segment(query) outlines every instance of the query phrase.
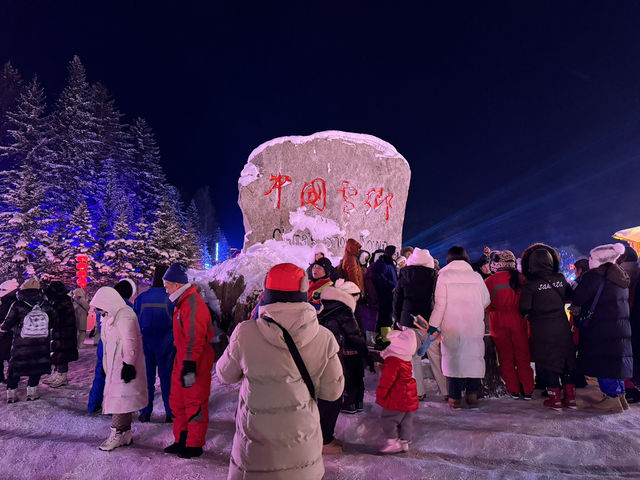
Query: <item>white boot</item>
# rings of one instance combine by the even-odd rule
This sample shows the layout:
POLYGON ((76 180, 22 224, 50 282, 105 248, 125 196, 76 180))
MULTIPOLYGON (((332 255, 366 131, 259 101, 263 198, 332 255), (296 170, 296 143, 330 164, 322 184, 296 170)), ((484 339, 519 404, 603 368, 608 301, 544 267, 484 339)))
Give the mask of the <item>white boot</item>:
POLYGON ((398 439, 386 439, 386 441, 382 448, 378 452, 385 454, 391 454, 400 453, 404 451, 402 445, 398 439))
POLYGON ((100 450, 105 451, 111 451, 121 446, 127 446, 133 443, 131 429, 123 432, 119 432, 114 428, 112 426, 110 436, 99 447, 100 450))
POLYGON ((18 401, 17 393, 17 389, 7 389, 7 403, 10 404, 14 403, 18 401))
POLYGON ((49 385, 58 381, 58 378, 60 374, 59 372, 55 371, 44 380, 41 382, 44 384, 49 385))
POLYGON ((63 386, 68 385, 67 373, 59 373, 56 375, 58 375, 54 380, 48 384, 52 388, 58 388, 63 386))
POLYGON ((27 387, 27 401, 34 401, 40 398, 37 392, 37 386, 32 387, 28 386, 27 387))

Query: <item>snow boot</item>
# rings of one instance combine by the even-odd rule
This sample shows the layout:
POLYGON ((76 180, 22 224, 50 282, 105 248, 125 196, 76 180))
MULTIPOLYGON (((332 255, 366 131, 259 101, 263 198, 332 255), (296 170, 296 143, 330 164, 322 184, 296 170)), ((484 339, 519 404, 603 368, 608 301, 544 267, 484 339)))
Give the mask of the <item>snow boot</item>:
POLYGON ((635 388, 632 388, 626 389, 625 399, 626 398, 628 404, 634 404, 640 402, 640 390, 634 387, 635 388))
POLYGON ((346 404, 341 408, 340 413, 349 414, 355 414, 358 412, 357 408, 355 404, 346 404))
POLYGON ((386 439, 385 443, 379 452, 383 454, 389 454, 402 453, 403 449, 402 445, 399 439, 386 439))
POLYGON ((448 401, 447 399, 449 405, 452 410, 458 410, 462 408, 460 399, 457 399, 457 400, 450 397, 448 397, 448 401))
POLYGON ((48 385, 52 388, 57 388, 68 385, 67 373, 58 373, 58 376, 48 385))
POLYGON ((470 394, 467 394, 465 398, 468 407, 475 410, 479 409, 478 395, 474 393, 470 394))
POLYGON ((100 450, 105 451, 111 451, 121 446, 127 446, 133 444, 132 434, 131 430, 119 431, 115 428, 111 426, 111 431, 110 435, 99 447, 100 450))
POLYGON ((547 388, 548 399, 544 401, 543 405, 556 411, 561 411, 563 407, 560 394, 560 388, 547 388))
POLYGON ((409 446, 410 442, 406 440, 400 439, 400 443, 402 447, 403 452, 408 452, 409 450, 409 446))
POLYGON ((334 438, 330 443, 323 445, 322 450, 322 454, 325 455, 335 455, 342 454, 343 452, 342 445, 334 438))
POLYGON ((575 392, 575 386, 572 384, 568 384, 563 386, 564 396, 562 403, 565 408, 573 409, 577 409, 576 397, 575 392))
POLYGON ((167 447, 164 450, 165 453, 174 454, 178 454, 183 451, 186 447, 186 443, 188 431, 185 431, 180 432, 180 437, 178 441, 167 447))
POLYGON ((356 403, 356 409, 357 413, 361 413, 364 412, 364 406, 362 401, 356 403))
POLYGON ((176 455, 180 458, 188 459, 201 456, 203 453, 203 449, 200 447, 186 447, 176 455))
POLYGON ((32 386, 34 387, 27 386, 27 401, 34 401, 39 399, 40 398, 37 392, 37 386, 32 386))
POLYGON ((619 398, 617 397, 611 397, 605 394, 603 394, 600 400, 595 403, 591 405, 594 409, 614 413, 622 413, 624 410, 619 398))
POLYGON ((56 382, 60 374, 57 372, 53 372, 52 374, 48 376, 49 377, 42 381, 43 384, 48 385, 52 384, 52 383, 56 382))
POLYGON ((17 396, 17 389, 7 389, 7 403, 10 404, 15 403, 19 400, 17 396))
POLYGON ((622 406, 623 410, 627 410, 629 409, 629 405, 625 397, 625 394, 620 394, 618 397, 622 406))

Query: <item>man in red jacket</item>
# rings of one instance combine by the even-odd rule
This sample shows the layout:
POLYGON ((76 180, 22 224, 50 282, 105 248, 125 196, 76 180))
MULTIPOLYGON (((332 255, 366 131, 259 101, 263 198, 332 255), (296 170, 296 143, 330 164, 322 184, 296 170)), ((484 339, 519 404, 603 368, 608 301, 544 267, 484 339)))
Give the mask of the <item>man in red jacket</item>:
POLYGON ((173 453, 182 458, 198 457, 202 454, 208 422, 208 404, 214 355, 213 349, 209 342, 214 336, 213 327, 209 311, 203 299, 197 292, 196 287, 190 284, 187 277, 187 267, 177 262, 169 268, 163 277, 164 285, 171 301, 175 303, 173 322, 174 342, 176 349, 171 381, 171 391, 169 401, 173 416, 173 431, 176 442, 163 450, 167 453, 173 453))

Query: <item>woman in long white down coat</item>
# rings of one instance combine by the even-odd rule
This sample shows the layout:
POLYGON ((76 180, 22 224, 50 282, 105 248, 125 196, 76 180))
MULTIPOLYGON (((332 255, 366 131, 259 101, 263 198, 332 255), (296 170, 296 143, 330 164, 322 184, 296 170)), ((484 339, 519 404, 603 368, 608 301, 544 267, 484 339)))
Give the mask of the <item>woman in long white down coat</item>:
POLYGON ((132 441, 130 426, 132 413, 147 406, 148 398, 145 362, 141 334, 136 314, 124 301, 118 292, 110 287, 102 287, 95 294, 90 305, 102 311, 102 339, 104 347, 103 368, 106 373, 102 414, 113 414, 111 435, 99 449, 111 450, 123 445, 129 445, 132 441))

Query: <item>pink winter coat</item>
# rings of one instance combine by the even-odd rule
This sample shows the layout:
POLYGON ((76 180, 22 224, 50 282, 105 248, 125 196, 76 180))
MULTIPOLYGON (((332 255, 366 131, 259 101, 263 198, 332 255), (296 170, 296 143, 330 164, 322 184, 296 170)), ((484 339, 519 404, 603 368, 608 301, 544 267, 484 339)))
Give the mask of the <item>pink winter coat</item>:
POLYGON ((104 414, 117 414, 134 412, 145 407, 148 402, 148 395, 145 362, 141 335, 137 317, 132 308, 128 307, 116 290, 110 287, 102 287, 96 293, 91 302, 91 306, 108 312, 107 317, 102 319, 102 328, 101 337, 104 346, 103 365, 106 375, 103 404, 102 410, 104 414), (123 362, 134 366, 136 371, 136 378, 125 384, 121 377, 123 362))

